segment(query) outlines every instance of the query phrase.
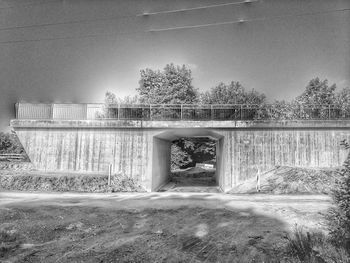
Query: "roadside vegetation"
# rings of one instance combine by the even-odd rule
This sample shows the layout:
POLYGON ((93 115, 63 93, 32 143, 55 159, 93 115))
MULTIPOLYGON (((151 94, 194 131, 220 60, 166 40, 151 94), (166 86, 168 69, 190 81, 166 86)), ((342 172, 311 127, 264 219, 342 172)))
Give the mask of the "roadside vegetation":
MULTIPOLYGON (((304 231, 301 227, 296 227, 293 234, 288 235, 288 242, 285 248, 291 258, 290 262, 331 263, 346 263, 350 262, 350 153, 349 153, 331 192, 334 206, 330 208, 326 217, 327 220, 328 234, 324 234, 323 232, 314 232, 304 231)), ((349 143, 343 140, 342 144, 348 151, 350 148, 349 143)))
POLYGON ((277 166, 270 170, 261 174, 260 176, 259 191, 257 191, 257 178, 254 177, 243 182, 235 186, 230 192, 231 194, 248 193, 281 194, 331 194, 335 186, 336 182, 341 178, 341 174, 338 168, 308 168, 284 166, 277 166))
POLYGON ((44 191, 52 192, 50 191, 63 192, 143 192, 144 190, 134 178, 129 178, 120 174, 113 174, 111 177, 110 184, 108 184, 108 175, 102 174, 69 173, 51 173, 32 170, 18 169, 10 171, 9 169, 0 171, 0 190, 35 191, 44 191))

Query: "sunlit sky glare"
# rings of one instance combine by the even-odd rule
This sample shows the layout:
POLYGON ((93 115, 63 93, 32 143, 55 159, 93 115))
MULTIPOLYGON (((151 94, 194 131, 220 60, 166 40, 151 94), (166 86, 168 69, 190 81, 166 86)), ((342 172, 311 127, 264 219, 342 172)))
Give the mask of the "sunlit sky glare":
POLYGON ((0 0, 0 130, 8 127, 10 119, 14 117, 14 103, 19 100, 31 102, 102 102, 106 91, 110 90, 120 96, 135 95, 142 68, 162 69, 167 63, 184 64, 192 69, 195 87, 202 91, 207 90, 221 82, 240 81, 244 87, 265 93, 270 101, 277 99, 291 99, 303 91, 309 80, 317 76, 337 85, 339 89, 350 86, 350 11, 329 11, 350 8, 350 0, 262 0, 246 4, 228 5, 163 14, 162 11, 184 9, 242 1, 217 0, 59 0, 0 0), (248 22, 194 28, 148 32, 152 30, 236 21, 241 19, 248 22), (160 12, 146 17, 138 14, 160 12))

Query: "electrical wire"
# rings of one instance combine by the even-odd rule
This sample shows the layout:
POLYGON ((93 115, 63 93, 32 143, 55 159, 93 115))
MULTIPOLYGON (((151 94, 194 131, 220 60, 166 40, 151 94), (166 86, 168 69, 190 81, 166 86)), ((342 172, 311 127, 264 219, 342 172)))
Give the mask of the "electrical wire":
POLYGON ((160 32, 173 30, 188 29, 215 26, 233 24, 247 22, 261 21, 270 20, 288 17, 296 17, 312 15, 316 15, 329 13, 338 12, 349 11, 350 8, 346 8, 342 9, 330 10, 325 11, 313 12, 297 14, 290 14, 278 16, 260 18, 243 20, 238 20, 223 22, 204 24, 199 25, 187 26, 158 29, 152 29, 145 31, 124 32, 109 34, 95 34, 78 36, 64 37, 47 38, 33 39, 18 40, 0 41, 0 44, 8 44, 19 43, 32 42, 51 41, 55 40, 76 39, 90 38, 99 37, 103 37, 123 35, 127 35, 143 33, 152 32, 160 32))
POLYGON ((215 26, 233 24, 239 24, 247 22, 251 22, 262 21, 271 20, 289 17, 293 17, 310 16, 324 14, 329 13, 340 12, 349 11, 350 9, 350 8, 343 8, 345 9, 340 9, 324 11, 316 12, 312 12, 297 14, 291 14, 283 15, 279 16, 267 17, 252 19, 243 19, 230 21, 213 23, 204 24, 187 26, 175 27, 164 28, 156 29, 151 29, 146 32, 159 32, 175 30, 187 29, 191 29, 198 28, 215 26))
MULTIPOLYGON (((63 22, 38 24, 28 25, 19 26, 7 27, 0 28, 0 31, 14 30, 19 29, 31 28, 61 25, 84 23, 99 21, 103 21, 114 20, 121 18, 127 18, 136 17, 134 16, 136 15, 125 15, 123 16, 116 16, 107 18, 89 19, 76 20, 63 22)), ((188 11, 204 9, 220 7, 225 6, 242 4, 247 3, 251 3, 261 1, 259 0, 245 0, 245 1, 229 3, 220 4, 197 7, 185 9, 172 10, 149 13, 148 12, 147 15, 153 15, 160 14, 172 13, 188 11)), ((146 15, 146 12, 145 14, 141 14, 137 15, 136 16, 137 17, 146 15)), ((39 5, 41 4, 36 4, 39 5)))
POLYGON ((247 0, 239 2, 234 2, 219 4, 203 6, 190 8, 163 11, 146 13, 139 14, 136 16, 148 16, 162 14, 167 14, 171 13, 184 12, 198 10, 204 9, 215 8, 226 6, 243 4, 247 4, 255 2, 259 2, 261 0, 247 0))

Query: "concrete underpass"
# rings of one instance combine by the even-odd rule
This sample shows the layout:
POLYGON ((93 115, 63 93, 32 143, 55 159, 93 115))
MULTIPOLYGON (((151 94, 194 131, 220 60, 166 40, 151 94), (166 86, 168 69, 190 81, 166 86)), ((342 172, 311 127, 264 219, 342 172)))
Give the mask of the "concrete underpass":
POLYGON ((112 164, 114 174, 119 174, 137 180, 146 191, 156 191, 169 181, 170 167, 170 148, 172 141, 184 137, 208 137, 217 140, 217 159, 215 176, 218 187, 224 192, 230 191, 234 187, 255 177, 258 170, 263 173, 272 169, 277 166, 309 167, 314 168, 338 167, 342 165, 347 155, 347 151, 339 144, 343 140, 350 141, 350 120, 218 120, 214 118, 210 120, 166 120, 138 119, 134 120, 120 119, 95 119, 95 105, 65 105, 19 104, 16 114, 17 118, 11 121, 11 125, 18 136, 36 170, 45 171, 90 173, 108 174, 109 168, 112 164))
POLYGON ((186 129, 175 129, 157 134, 153 139, 152 174, 152 191, 157 191, 163 186, 167 184, 170 180, 171 169, 170 165, 171 161, 171 148, 172 142, 178 139, 183 138, 188 138, 205 137, 210 138, 216 141, 216 161, 215 180, 218 187, 223 180, 222 162, 223 150, 224 136, 223 136, 208 129, 188 128, 186 129))

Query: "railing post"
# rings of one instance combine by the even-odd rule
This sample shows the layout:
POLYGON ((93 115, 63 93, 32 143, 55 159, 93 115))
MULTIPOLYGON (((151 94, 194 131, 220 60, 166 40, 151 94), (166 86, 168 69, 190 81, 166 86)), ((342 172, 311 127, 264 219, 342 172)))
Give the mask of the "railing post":
POLYGON ((150 103, 149 107, 150 113, 150 120, 152 120, 152 105, 150 103))
POLYGON ((48 117, 52 120, 54 117, 54 105, 56 105, 52 103, 50 106, 50 117, 48 117))
POLYGON ((214 120, 214 114, 213 109, 213 105, 210 105, 211 119, 212 120, 214 120))
POLYGON ((328 108, 328 114, 329 112, 328 117, 329 121, 331 118, 331 106, 329 103, 328 108))
POLYGON ((17 120, 18 118, 19 115, 18 114, 19 107, 19 103, 15 103, 15 115, 17 120))
POLYGON ((84 108, 85 114, 84 113, 85 117, 86 121, 88 118, 88 105, 86 102, 85 106, 85 110, 84 108))
POLYGON ((183 104, 181 104, 180 107, 180 119, 183 120, 183 104))
POLYGON ((120 120, 120 105, 118 102, 118 109, 117 107, 118 110, 117 115, 117 119, 120 120))
POLYGON ((243 106, 241 103, 240 108, 240 120, 244 119, 242 118, 243 116, 243 106))

